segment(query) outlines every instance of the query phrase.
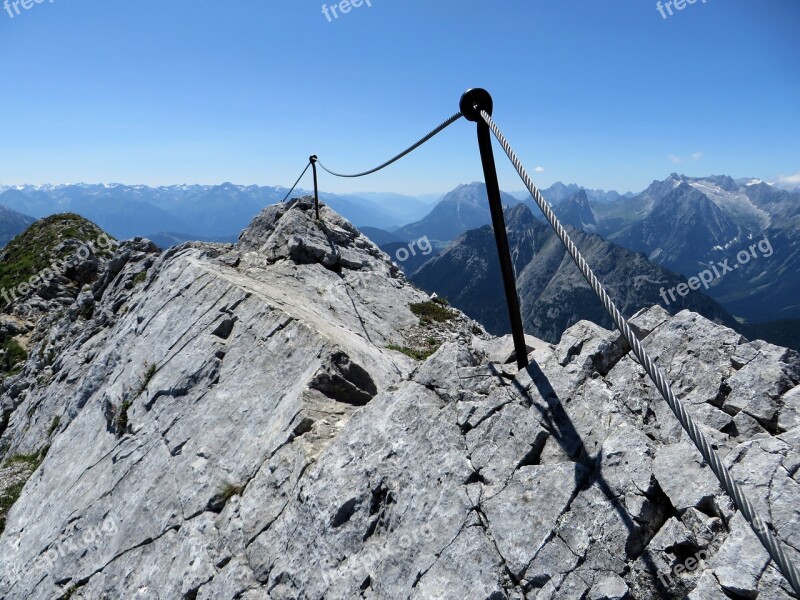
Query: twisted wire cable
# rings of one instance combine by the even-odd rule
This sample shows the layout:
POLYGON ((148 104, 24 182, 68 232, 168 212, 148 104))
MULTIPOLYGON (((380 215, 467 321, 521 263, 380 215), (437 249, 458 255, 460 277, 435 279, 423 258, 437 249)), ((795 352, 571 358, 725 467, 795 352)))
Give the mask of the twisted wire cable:
POLYGON ((460 111, 442 123, 421 139, 399 154, 380 165, 370 170, 361 173, 351 174, 343 174, 332 171, 327 168, 318 160, 317 163, 321 168, 331 175, 344 178, 355 178, 365 176, 376 172, 394 163, 425 143, 439 133, 462 117, 460 111))
POLYGON ((289 195, 293 192, 297 185, 305 174, 310 166, 311 166, 311 162, 309 161, 305 168, 292 187, 281 202, 285 202, 289 195))
POLYGON ((765 548, 797 595, 800 596, 800 577, 797 569, 790 561, 779 543, 731 475, 685 408, 683 404, 674 394, 662 371, 653 361, 577 248, 564 228, 560 223, 547 202, 536 187, 507 140, 487 111, 480 110, 480 114, 495 136, 537 204, 585 278, 632 349, 635 355, 707 463, 765 548))

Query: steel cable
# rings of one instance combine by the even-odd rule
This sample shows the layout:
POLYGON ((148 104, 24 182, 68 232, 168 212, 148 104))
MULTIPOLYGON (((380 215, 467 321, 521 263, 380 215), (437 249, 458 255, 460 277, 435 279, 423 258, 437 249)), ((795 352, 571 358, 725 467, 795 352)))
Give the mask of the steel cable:
POLYGON ((327 169, 318 159, 317 163, 321 168, 331 175, 344 178, 355 178, 365 176, 376 172, 394 163, 425 143, 457 120, 463 116, 460 112, 454 115, 445 121, 421 139, 399 154, 379 166, 365 172, 354 174, 341 174, 327 169))
POLYGON ((487 111, 480 110, 480 115, 490 128, 537 204, 585 278, 598 297, 649 376, 719 481, 726 492, 730 496, 797 595, 800 596, 800 577, 796 568, 790 561, 779 543, 731 475, 685 408, 683 404, 674 394, 662 371, 654 362, 593 272, 548 204, 534 184, 507 140, 487 111))
POLYGON ((310 160, 301 174, 297 179, 292 187, 286 195, 282 201, 283 202, 287 201, 286 200, 289 196, 294 190, 311 165, 311 161, 310 160))

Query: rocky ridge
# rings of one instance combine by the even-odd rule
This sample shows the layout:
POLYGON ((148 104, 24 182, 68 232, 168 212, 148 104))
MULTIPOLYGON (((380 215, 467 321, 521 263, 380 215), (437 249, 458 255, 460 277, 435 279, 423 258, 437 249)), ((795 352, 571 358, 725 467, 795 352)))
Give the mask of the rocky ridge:
MULTIPOLYGON (((160 254, 144 240, 123 243, 93 286, 84 289, 32 350, 22 370, 8 380, 1 400, 8 411, 0 461, 27 455, 42 458, 10 511, 0 541, 0 598, 184 598, 188 599, 399 598, 507 599, 794 598, 618 335, 584 320, 571 327, 556 345, 528 337, 531 367, 518 372, 511 362, 510 339, 487 336, 478 325, 451 308, 442 321, 421 317, 417 308, 431 303, 376 246, 326 206, 316 223, 309 198, 266 208, 234 244, 188 243, 160 254), (428 339, 432 356, 420 362, 393 348, 413 349, 428 339)), ((800 360, 795 352, 745 338, 686 310, 674 316, 652 307, 631 320, 674 386, 796 562, 800 559, 800 360)))

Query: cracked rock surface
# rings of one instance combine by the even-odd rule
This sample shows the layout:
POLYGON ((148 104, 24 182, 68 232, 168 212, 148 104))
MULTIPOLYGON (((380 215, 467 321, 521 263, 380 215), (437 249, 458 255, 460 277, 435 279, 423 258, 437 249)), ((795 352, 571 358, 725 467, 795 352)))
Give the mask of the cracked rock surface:
MULTIPOLYGON (((422 362, 395 351, 423 326, 408 305, 427 300, 369 240, 325 206, 322 223, 314 221, 312 202, 302 199, 264 209, 235 245, 188 243, 155 257, 147 247, 122 246, 94 290, 92 312, 72 311, 41 341, 57 350, 53 364, 27 363, 0 444, 4 457, 48 451, 11 510, 0 543, 0 597, 9 598, 272 599, 521 599, 790 598, 794 596, 617 333, 580 321, 554 346, 529 337, 531 367, 519 372, 511 361, 508 338, 493 339, 454 310, 452 338, 422 362), (153 262, 141 282, 142 261, 153 262)), ((799 358, 794 352, 741 337, 686 310, 673 317, 654 307, 632 320, 682 399, 797 563, 800 559, 800 428, 798 421, 799 358)))

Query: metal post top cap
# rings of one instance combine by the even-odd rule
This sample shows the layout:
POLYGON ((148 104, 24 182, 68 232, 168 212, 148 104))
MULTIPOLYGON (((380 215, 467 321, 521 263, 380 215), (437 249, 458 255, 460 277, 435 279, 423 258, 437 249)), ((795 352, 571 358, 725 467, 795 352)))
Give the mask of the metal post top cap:
POLYGON ((462 96, 460 102, 460 111, 467 120, 477 122, 480 118, 480 110, 484 110, 491 115, 493 111, 493 101, 489 92, 482 88, 473 88, 466 91, 462 96))
POLYGON ((312 155, 309 157, 309 161, 313 163, 317 161, 318 160, 317 155, 312 155))

